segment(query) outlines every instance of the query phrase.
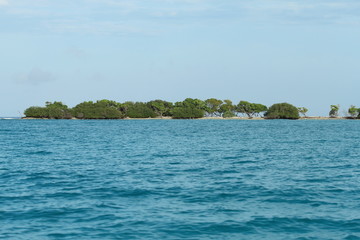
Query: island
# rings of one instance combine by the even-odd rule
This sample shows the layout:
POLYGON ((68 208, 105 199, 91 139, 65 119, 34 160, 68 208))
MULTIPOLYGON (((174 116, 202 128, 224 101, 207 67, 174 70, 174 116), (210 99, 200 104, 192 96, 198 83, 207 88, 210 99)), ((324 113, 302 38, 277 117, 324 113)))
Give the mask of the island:
POLYGON ((121 103, 111 100, 86 101, 78 104, 75 107, 71 108, 61 102, 46 102, 44 107, 34 106, 27 108, 24 112, 25 117, 22 119, 255 119, 289 119, 293 120, 300 119, 358 119, 360 116, 360 109, 353 106, 348 109, 349 116, 342 118, 338 116, 339 109, 339 105, 330 105, 329 117, 307 117, 308 108, 302 107, 297 107, 288 103, 276 103, 269 107, 259 103, 253 103, 241 100, 238 104, 233 104, 232 100, 222 100, 211 98, 204 101, 199 99, 187 98, 183 101, 173 103, 165 100, 154 100, 147 102, 135 102, 129 101, 121 103))

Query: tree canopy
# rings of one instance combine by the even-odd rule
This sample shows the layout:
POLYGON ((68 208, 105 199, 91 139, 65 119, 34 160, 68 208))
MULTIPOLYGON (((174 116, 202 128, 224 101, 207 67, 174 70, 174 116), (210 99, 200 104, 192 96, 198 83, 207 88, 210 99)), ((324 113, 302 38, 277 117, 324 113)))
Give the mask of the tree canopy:
POLYGON ((72 109, 73 115, 75 118, 82 119, 119 119, 124 117, 123 113, 118 109, 120 105, 113 101, 105 100, 101 100, 96 102, 88 101, 84 102, 77 105, 72 109))
POLYGON ((24 113, 27 117, 39 118, 60 119, 65 119, 72 118, 72 116, 71 109, 68 109, 68 106, 63 104, 62 102, 58 102, 54 101, 56 102, 47 102, 45 103, 45 107, 37 107, 35 106, 27 108, 24 113))
POLYGON ((329 113, 329 115, 331 118, 335 118, 338 117, 338 114, 340 107, 339 105, 331 105, 330 107, 331 109, 329 113))
POLYGON ((355 107, 357 106, 351 105, 349 109, 348 110, 348 114, 349 114, 351 118, 359 117, 360 112, 360 108, 355 107))
POLYGON ((306 116, 307 111, 308 113, 308 109, 304 107, 298 107, 298 109, 299 113, 303 115, 305 118, 306 116))
POLYGON ((236 107, 237 111, 240 113, 246 114, 249 118, 252 118, 257 115, 260 115, 260 113, 265 112, 267 111, 267 107, 264 105, 256 103, 252 103, 245 101, 240 101, 238 105, 236 107))
MULTIPOLYGON (((95 101, 85 101, 76 105, 75 107, 71 108, 59 101, 50 102, 52 101, 45 102, 45 106, 31 106, 24 111, 25 117, 35 118, 58 119, 69 119, 73 118, 80 119, 112 119, 135 118, 157 118, 170 117, 176 119, 192 119, 206 117, 204 116, 229 118, 239 116, 245 116, 249 118, 258 117, 263 117, 266 119, 298 119, 300 113, 303 117, 307 117, 308 108, 302 107, 296 107, 288 103, 280 103, 274 104, 269 108, 265 105, 242 100, 235 106, 232 101, 228 99, 223 100, 215 98, 209 98, 204 101, 196 98, 187 98, 174 103, 159 99, 153 100, 146 102, 137 102, 127 101, 122 103, 106 99, 95 101)), ((348 108, 347 114, 348 118, 360 118, 360 109, 353 105, 348 108)), ((340 105, 330 105, 329 117, 334 118, 339 116, 340 105)))
POLYGON ((156 113, 155 112, 148 104, 141 102, 137 102, 135 103, 129 103, 127 109, 127 110, 125 113, 126 116, 132 118, 152 118, 156 117, 156 113))
POLYGON ((210 116, 219 116, 220 114, 220 108, 223 103, 223 101, 218 99, 212 98, 205 100, 206 105, 207 107, 207 111, 210 116))
POLYGON ((156 114, 156 115, 161 117, 166 116, 171 116, 171 110, 173 107, 173 103, 162 100, 154 100, 147 103, 147 104, 156 114))
POLYGON ((204 117, 206 111, 208 110, 207 105, 205 102, 199 99, 186 98, 184 101, 180 102, 176 102, 173 109, 172 110, 172 117, 176 119, 189 119, 200 118, 204 117))
POLYGON ((298 109, 294 106, 288 103, 278 103, 272 105, 265 114, 265 118, 270 119, 299 119, 299 114, 298 109))

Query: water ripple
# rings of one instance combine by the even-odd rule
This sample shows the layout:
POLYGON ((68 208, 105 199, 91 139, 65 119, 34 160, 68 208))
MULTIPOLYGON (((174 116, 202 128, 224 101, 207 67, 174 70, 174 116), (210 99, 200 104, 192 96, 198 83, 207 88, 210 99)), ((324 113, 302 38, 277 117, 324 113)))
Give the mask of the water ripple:
POLYGON ((360 239, 360 164, 359 159, 360 121, 213 121, 209 120, 193 121, 159 121, 155 120, 133 121, 0 121, 0 239, 228 239, 347 239, 360 239))

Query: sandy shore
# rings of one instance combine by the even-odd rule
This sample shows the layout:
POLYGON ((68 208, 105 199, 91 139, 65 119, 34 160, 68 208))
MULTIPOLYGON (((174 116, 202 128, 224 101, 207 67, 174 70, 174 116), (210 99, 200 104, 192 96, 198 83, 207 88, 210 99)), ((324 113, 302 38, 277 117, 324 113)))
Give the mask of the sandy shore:
MULTIPOLYGON (((250 118, 248 117, 233 117, 229 118, 215 117, 202 117, 204 118, 192 119, 195 120, 266 120, 266 119, 259 117, 250 118)), ((360 120, 358 119, 353 119, 346 117, 340 117, 334 118, 319 116, 312 116, 308 117, 302 117, 297 120, 360 120)), ((163 117, 161 118, 131 118, 117 119, 120 120, 172 120, 172 118, 170 117, 163 117)), ((50 120, 47 118, 40 118, 24 117, 20 119, 29 120, 50 120)), ((67 119, 70 120, 80 120, 82 119, 73 118, 71 119, 67 119)), ((97 119, 100 120, 105 120, 103 119, 97 119)), ((112 120, 110 119, 105 119, 108 120, 112 120)))

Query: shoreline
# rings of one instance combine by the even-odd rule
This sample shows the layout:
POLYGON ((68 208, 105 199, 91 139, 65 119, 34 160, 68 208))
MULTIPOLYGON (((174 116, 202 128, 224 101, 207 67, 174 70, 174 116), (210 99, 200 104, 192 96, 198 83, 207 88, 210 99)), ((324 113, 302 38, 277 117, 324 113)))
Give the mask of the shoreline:
MULTIPOLYGON (((207 117, 192 119, 174 119, 170 117, 154 118, 133 118, 111 119, 80 119, 76 118, 66 119, 59 119, 41 118, 23 117, 21 118, 0 118, 0 119, 5 120, 248 120, 282 120, 280 119, 267 119, 260 117, 255 117, 251 118, 247 117, 233 117, 229 118, 217 117, 207 117)), ((298 119, 293 119, 296 120, 360 120, 360 119, 345 117, 339 117, 333 118, 329 117, 317 116, 311 116, 307 117, 301 117, 298 119)))

